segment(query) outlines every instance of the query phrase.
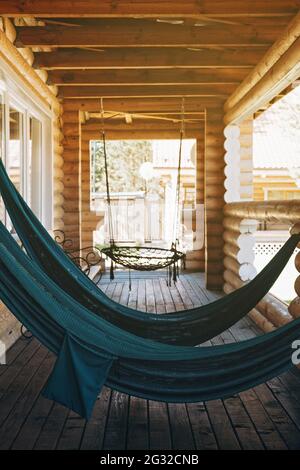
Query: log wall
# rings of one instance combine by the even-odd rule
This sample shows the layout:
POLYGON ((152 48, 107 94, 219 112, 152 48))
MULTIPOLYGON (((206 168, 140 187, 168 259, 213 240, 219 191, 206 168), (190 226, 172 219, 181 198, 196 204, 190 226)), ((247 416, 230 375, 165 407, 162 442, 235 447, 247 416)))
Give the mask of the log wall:
MULTIPOLYGON (((90 184, 91 180, 90 165, 90 152, 89 148, 90 142, 90 138, 84 131, 85 126, 83 124, 82 139, 81 168, 81 210, 82 208, 81 217, 81 247, 89 247, 93 245, 93 231, 95 231, 104 218, 104 214, 98 214, 91 210, 91 197, 90 184)), ((94 139, 99 139, 99 131, 94 135, 94 139)))
MULTIPOLYGON (((0 56, 9 66, 21 80, 23 88, 37 98, 40 102, 44 103, 45 109, 51 109, 53 117, 52 125, 53 141, 53 172, 54 186, 53 213, 54 221, 53 228, 63 228, 63 182, 62 135, 61 106, 56 96, 57 91, 56 87, 50 87, 46 84, 47 78, 47 72, 39 70, 35 70, 31 67, 35 56, 29 48, 16 48, 14 44, 16 33, 14 26, 7 17, 1 22, 0 31, 0 56)), ((5 344, 6 349, 10 347, 20 335, 20 324, 4 305, 0 303, 0 341, 5 344)))
POLYGON ((222 239, 223 223, 224 191, 225 193, 224 182, 225 179, 224 174, 224 138, 223 109, 219 108, 212 110, 208 110, 206 118, 205 143, 204 183, 205 221, 206 221, 205 234, 205 263, 206 285, 208 289, 221 289, 223 285, 223 237, 222 239))
MULTIPOLYGON (((296 224, 300 219, 300 201, 288 201, 248 202, 244 202, 225 204, 224 211, 224 291, 228 293, 242 286, 255 275, 255 271, 251 270, 251 266, 254 260, 253 245, 249 239, 254 237, 251 235, 255 230, 256 223, 262 221, 266 222, 296 224)), ((292 320, 292 315, 296 316, 293 310, 288 311, 288 306, 268 293, 249 314, 262 330, 266 332, 281 326, 292 320)))
POLYGON ((79 250, 81 237, 80 228, 81 194, 81 185, 80 181, 81 175, 81 130, 80 115, 79 111, 64 112, 63 117, 63 133, 64 137, 63 156, 63 193, 64 201, 63 205, 64 211, 64 230, 66 237, 72 240, 74 250, 79 250))

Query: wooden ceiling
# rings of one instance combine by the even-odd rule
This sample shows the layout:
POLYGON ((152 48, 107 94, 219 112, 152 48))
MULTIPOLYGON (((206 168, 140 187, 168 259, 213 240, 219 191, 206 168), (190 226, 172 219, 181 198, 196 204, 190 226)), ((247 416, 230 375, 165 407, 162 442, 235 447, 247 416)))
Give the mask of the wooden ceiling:
POLYGON ((95 114, 99 109, 99 98, 104 97, 105 108, 113 111, 160 114, 169 115, 180 111, 181 96, 186 96, 186 113, 193 113, 194 119, 203 119, 203 111, 224 102, 259 61, 299 10, 300 0, 240 0, 130 1, 105 1, 1 0, 0 5, 0 15, 14 19, 17 30, 16 47, 31 47, 35 56, 33 67, 48 70, 48 83, 59 87, 59 96, 73 106, 95 114), (20 25, 18 18, 35 17, 35 26, 20 25))

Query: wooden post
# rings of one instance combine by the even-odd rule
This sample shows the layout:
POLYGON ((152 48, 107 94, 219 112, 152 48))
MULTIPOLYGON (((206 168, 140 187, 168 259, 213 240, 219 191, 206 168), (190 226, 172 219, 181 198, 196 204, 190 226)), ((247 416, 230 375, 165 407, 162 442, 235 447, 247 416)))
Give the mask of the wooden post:
MULTIPOLYGON (((104 217, 103 213, 100 215, 91 210, 91 173, 89 140, 86 139, 84 132, 86 125, 82 124, 81 141, 81 215, 81 248, 89 247, 93 245, 93 232, 96 230, 99 223, 104 217)), ((96 133, 93 140, 100 139, 100 132, 96 133)))
POLYGON ((58 229, 63 230, 64 228, 64 220, 63 222, 64 210, 63 208, 64 204, 64 197, 63 193, 64 189, 64 179, 63 166, 64 162, 62 154, 63 154, 63 143, 62 122, 61 115, 57 115, 53 122, 53 132, 54 136, 53 149, 53 172, 54 186, 53 191, 54 191, 53 214, 54 223, 53 228, 54 230, 58 229))
POLYGON ((223 120, 223 110, 221 106, 220 108, 207 111, 206 121, 205 144, 205 156, 204 173, 205 183, 204 190, 205 212, 205 263, 206 285, 207 289, 221 289, 223 285, 223 240, 222 236, 223 228, 224 186, 224 136, 223 131, 224 127, 223 120))
POLYGON ((73 247, 75 250, 80 249, 80 213, 81 209, 80 186, 80 181, 81 135, 81 129, 79 111, 75 111, 71 113, 68 112, 65 117, 63 124, 64 142, 64 149, 63 154, 64 162, 63 166, 64 176, 64 230, 67 238, 73 239, 73 247), (72 132, 69 131, 70 127, 72 128, 72 132))
POLYGON ((196 155, 195 163, 196 171, 195 184, 196 188, 196 210, 193 210, 192 219, 192 229, 196 237, 195 242, 193 247, 193 251, 187 253, 186 264, 187 269, 196 269, 199 271, 205 271, 205 248, 200 245, 201 241, 200 239, 201 235, 199 232, 202 227, 198 224, 205 224, 205 220, 199 220, 201 217, 201 207, 203 213, 204 197, 204 156, 205 152, 204 129, 201 125, 202 134, 202 138, 197 138, 195 151, 196 155))

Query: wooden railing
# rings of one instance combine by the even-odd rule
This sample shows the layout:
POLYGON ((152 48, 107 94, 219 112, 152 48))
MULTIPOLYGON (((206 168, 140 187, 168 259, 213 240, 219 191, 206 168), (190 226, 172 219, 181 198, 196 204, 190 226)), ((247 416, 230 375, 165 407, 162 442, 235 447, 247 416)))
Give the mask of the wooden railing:
MULTIPOLYGON (((279 224, 286 223, 291 227, 292 231, 300 232, 300 200, 292 200, 288 201, 248 201, 229 203, 225 205, 224 212, 224 291, 228 293, 240 287, 255 276, 256 272, 253 264, 254 260, 255 233, 258 223, 264 221, 274 224, 279 224)), ((252 319, 256 322, 263 331, 270 331, 290 321, 295 317, 300 316, 300 298, 298 297, 292 301, 289 307, 285 304, 268 293, 249 314, 252 319)), ((300 296, 300 278, 298 278, 295 284, 296 294, 300 296)), ((300 258, 298 255, 297 264, 300 272, 300 258)))

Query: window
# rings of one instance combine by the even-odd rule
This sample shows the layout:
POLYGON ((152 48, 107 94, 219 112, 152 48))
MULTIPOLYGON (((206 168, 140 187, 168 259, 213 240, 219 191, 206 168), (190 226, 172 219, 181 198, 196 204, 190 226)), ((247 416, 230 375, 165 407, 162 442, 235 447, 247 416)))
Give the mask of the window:
POLYGON ((29 119, 29 132, 28 153, 27 172, 28 170, 27 179, 27 191, 26 198, 28 203, 34 212, 39 216, 40 210, 41 190, 42 182, 40 177, 41 171, 41 157, 42 129, 42 125, 40 121, 34 117, 30 116, 29 119))
MULTIPOLYGON (((52 119, 51 110, 30 91, 25 88, 24 84, 0 58, 0 156, 13 183, 26 201, 47 229, 52 229, 52 210, 53 205, 52 188, 52 119)), ((12 233, 13 228, 0 198, 0 219, 12 233)))
POLYGON ((23 131, 23 115, 19 111, 12 107, 9 107, 9 130, 8 153, 8 162, 7 167, 10 178, 20 193, 23 194, 23 180, 22 175, 23 147, 22 143, 23 139, 22 137, 23 131))

